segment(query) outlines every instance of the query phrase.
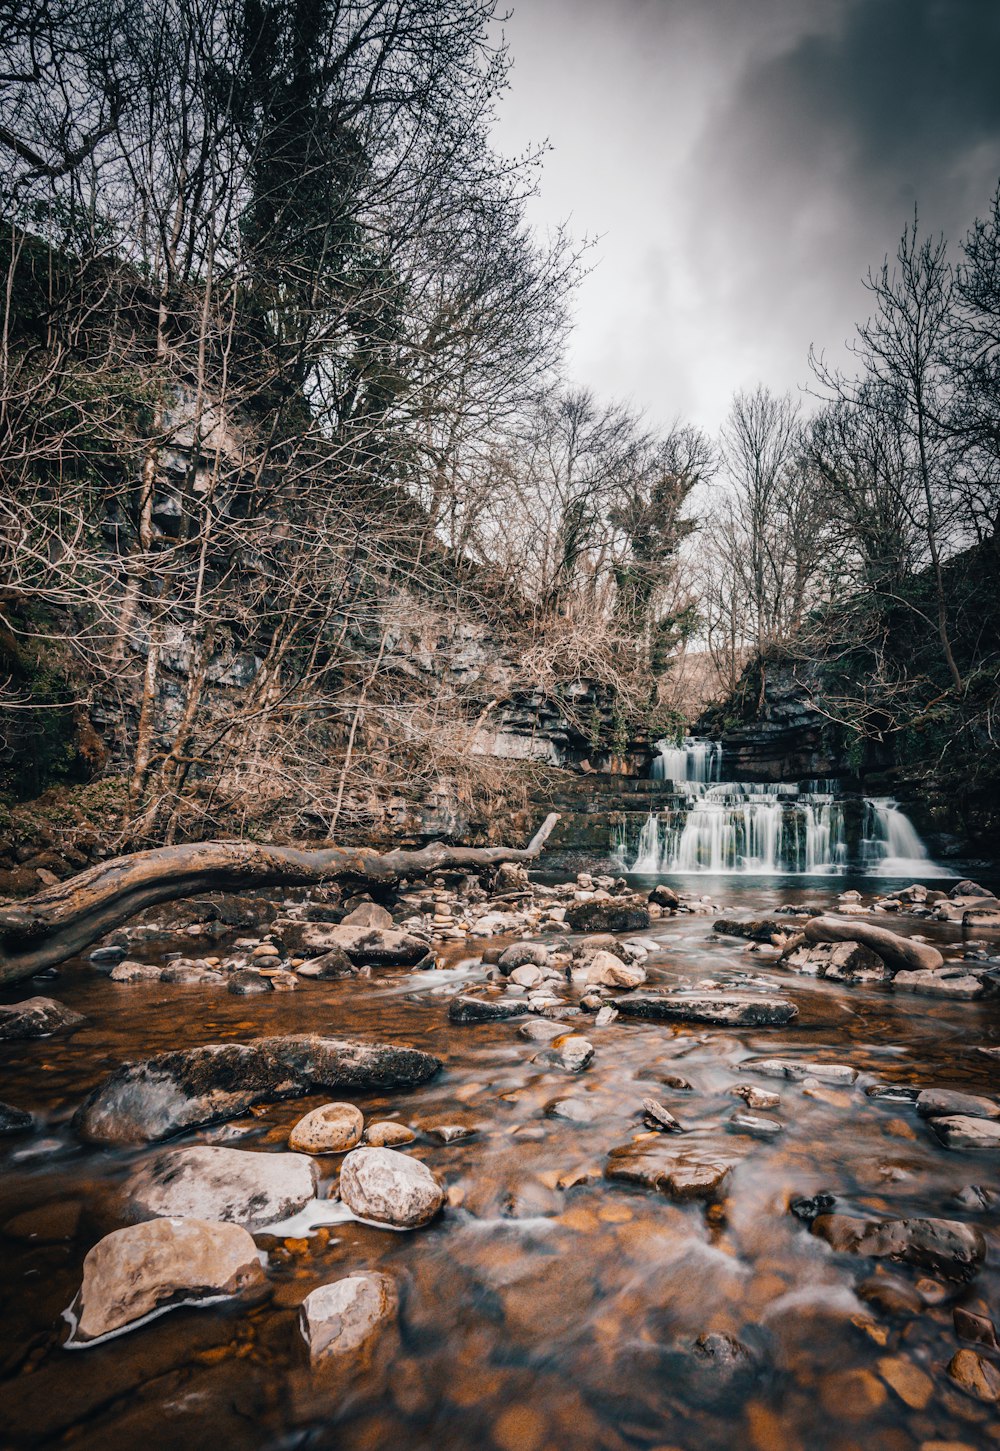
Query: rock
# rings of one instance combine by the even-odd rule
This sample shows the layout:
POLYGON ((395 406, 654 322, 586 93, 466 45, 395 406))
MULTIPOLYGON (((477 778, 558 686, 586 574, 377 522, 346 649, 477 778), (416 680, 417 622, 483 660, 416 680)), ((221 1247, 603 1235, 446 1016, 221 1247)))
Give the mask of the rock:
POLYGON ((31 1113, 4 1102, 0 1100, 0 1137, 13 1136, 31 1131, 34 1127, 34 1119, 31 1113))
POLYGON ((835 1196, 827 1192, 822 1191, 810 1197, 798 1196, 789 1201, 789 1211, 805 1223, 812 1224, 821 1214, 827 1214, 834 1209, 836 1202, 835 1196))
POLYGON ((923 1300, 909 1282, 898 1277, 885 1274, 879 1274, 868 1277, 857 1285, 856 1292, 860 1299, 874 1305, 886 1315, 912 1317, 922 1314, 925 1308, 923 1300))
POLYGON ((444 1201, 444 1192, 432 1172, 420 1161, 392 1149, 364 1147, 351 1151, 344 1160, 341 1171, 340 1192, 343 1202, 361 1219, 401 1228, 417 1228, 429 1223, 440 1210, 444 1201))
POLYGON ((548 965, 551 955, 548 949, 541 945, 530 943, 516 943, 504 950, 497 959, 497 965, 503 975, 511 975, 514 969, 527 965, 538 967, 544 967, 548 965))
POLYGON ((566 920, 573 931, 612 933, 626 933, 641 930, 649 926, 651 919, 646 905, 635 900, 613 901, 592 900, 573 904, 567 911, 566 920))
POLYGON ((82 1284, 78 1296, 65 1315, 72 1327, 67 1345, 74 1348, 89 1345, 166 1309, 234 1296, 263 1282, 264 1276, 254 1241, 246 1230, 237 1225, 165 1218, 113 1231, 90 1250, 84 1260, 82 1284))
POLYGON ((302 1118, 293 1126, 288 1139, 289 1149, 312 1154, 338 1153, 345 1152, 355 1147, 360 1141, 364 1125, 363 1115, 354 1105, 347 1103, 330 1103, 316 1108, 302 1118))
POLYGON ((414 1131, 404 1124, 392 1121, 381 1121, 369 1124, 364 1134, 364 1144, 373 1147, 394 1147, 414 1142, 416 1138, 414 1131))
POLYGON ((327 954, 336 948, 344 952, 355 966, 413 966, 427 956, 427 942, 398 929, 326 924, 303 924, 295 930, 289 929, 281 934, 287 946, 292 946, 303 956, 327 954))
POLYGON ((358 976, 358 970, 344 951, 340 947, 335 947, 319 956, 310 959, 300 964, 297 970, 300 976, 320 980, 336 980, 358 976))
POLYGON ((646 972, 642 967, 621 961, 618 957, 606 951, 599 950, 590 959, 585 969, 585 981, 591 985, 634 989, 646 981, 646 972))
POLYGON ((41 996, 35 996, 14 1004, 0 1005, 0 1041, 34 1039, 49 1036, 58 1032, 72 1031, 83 1025, 87 1020, 84 1016, 69 1009, 58 1001, 41 996))
POLYGON ((787 924, 773 919, 752 919, 720 918, 713 923, 713 931, 722 935, 735 936, 761 942, 770 943, 773 936, 782 935, 787 931, 787 924))
POLYGON ((616 1000, 616 1006, 623 1015, 648 1019, 700 1022, 730 1026, 752 1026, 785 1025, 797 1017, 797 1008, 785 999, 760 997, 754 998, 723 994, 707 996, 690 993, 664 994, 649 994, 627 996, 616 1000))
POLYGON ((787 967, 799 972, 840 981, 882 981, 891 976, 891 972, 876 954, 860 942, 832 942, 806 943, 781 956, 787 967))
POLYGON ((686 1131, 676 1118, 659 1102, 650 1098, 642 1099, 643 1119, 646 1125, 653 1130, 674 1133, 682 1133, 686 1131))
POLYGON ((615 955, 623 962, 629 959, 625 944, 617 937, 609 933, 597 933, 582 938, 573 948, 572 957, 574 965, 582 967, 598 952, 603 951, 615 955))
POLYGON ((102 946, 93 950, 89 955, 88 960, 98 966, 113 966, 121 962, 127 956, 124 947, 118 946, 102 946))
POLYGON ((930 1122, 932 1128, 945 1147, 955 1150, 986 1153, 1000 1155, 1000 1121, 965 1115, 933 1117, 930 1122))
POLYGON ((728 1127, 733 1131, 747 1134, 762 1139, 769 1139, 779 1136, 785 1129, 781 1122, 760 1114, 756 1114, 746 1111, 735 1111, 728 1120, 728 1127))
POLYGON ((535 1061, 548 1063, 571 1072, 580 1072, 588 1066, 594 1055, 593 1045, 582 1035, 569 1033, 561 1035, 552 1040, 550 1047, 535 1061))
POLYGON ((865 1089, 866 1096, 874 1100, 895 1103, 915 1104, 921 1092, 918 1088, 906 1085, 888 1084, 875 1084, 865 1089))
POLYGON ((135 1063, 124 1063, 90 1094, 75 1115, 74 1124, 81 1137, 95 1143, 141 1143, 165 1138, 182 1130, 238 1116, 255 1104, 300 1096, 319 1090, 410 1088, 429 1079, 440 1067, 440 1060, 410 1047, 313 1036, 262 1037, 245 1044, 226 1042, 158 1055, 135 1063))
POLYGON ((515 968, 511 971, 509 980, 512 984, 528 989, 538 986, 544 979, 545 974, 536 966, 526 964, 515 968))
POLYGON ((550 1116, 573 1122, 585 1124, 591 1123, 594 1119, 596 1111, 594 1107, 582 1099, 576 1098, 567 1098, 554 1101, 548 1106, 546 1111, 550 1116))
POLYGON ((996 1403, 1000 1398, 1000 1369, 978 1353, 969 1349, 961 1349, 953 1357, 947 1368, 949 1376, 964 1390, 979 1400, 989 1403, 996 1403))
POLYGON ((920 1092, 916 1100, 917 1113, 923 1117, 931 1118, 952 1115, 959 1115, 994 1120, 1000 1119, 1000 1106, 990 1098, 954 1091, 939 1089, 928 1089, 920 1092))
POLYGON ((346 927, 379 928, 393 928, 393 919, 391 913, 384 907, 372 902, 366 902, 360 904, 344 916, 340 925, 346 927))
POLYGON ((628 1145, 612 1152, 605 1170, 606 1179, 653 1189, 677 1200, 700 1199, 715 1199, 733 1166, 732 1162, 722 1161, 693 1153, 668 1153, 661 1150, 653 1152, 628 1145))
POLYGON ((318 1178, 314 1164, 307 1156, 297 1153, 269 1153, 214 1146, 195 1146, 162 1152, 131 1174, 123 1189, 125 1217, 130 1221, 164 1217, 233 1222, 254 1230, 293 1216, 315 1196, 318 1178))
POLYGON ((823 1083, 849 1085, 855 1083, 859 1071, 847 1065, 833 1064, 823 1064, 804 1060, 768 1059, 743 1061, 741 1069, 766 1076, 795 1081, 814 1078, 823 1083))
POLYGON ((934 1384, 930 1377, 910 1360, 902 1356, 887 1356, 879 1359, 878 1366, 882 1378, 907 1406, 915 1410, 925 1410, 934 1395, 934 1384))
POLYGON ((602 1028, 611 1024, 618 1018, 619 1014, 618 1009, 610 1004, 607 1004, 599 1008, 594 1021, 595 1027, 602 1028))
POLYGON ((948 893, 950 899, 969 897, 994 898, 995 894, 971 880, 967 879, 962 879, 952 887, 948 893))
POLYGON ((496 868, 492 888, 492 895, 500 895, 525 891, 529 885, 528 871, 521 865, 517 863, 503 863, 496 868))
POLYGON ((159 980, 163 968, 160 964, 143 963, 125 958, 113 967, 108 976, 109 980, 118 983, 132 983, 140 981, 150 981, 159 980))
POLYGON ((183 962, 170 965, 161 971, 159 980, 165 984, 220 986, 226 981, 222 974, 195 963, 183 962))
POLYGON ((680 906, 680 899, 674 891, 664 884, 658 884, 649 892, 647 900, 662 908, 674 910, 680 906))
POLYGON ((893 972, 933 970, 941 967, 944 962, 942 954, 931 945, 898 935, 880 927, 830 915, 811 918, 804 926, 804 933, 810 942, 855 942, 872 950, 893 972))
POLYGON ((980 1345, 994 1353, 1000 1352, 1000 1343, 994 1323, 988 1317, 974 1312, 965 1307, 955 1306, 953 1312, 953 1322, 956 1334, 960 1338, 980 1345))
POLYGON ((466 995, 460 995, 451 1000, 448 1016, 451 1022, 458 1024, 478 1023, 508 1019, 525 1014, 529 1010, 526 1001, 507 998, 493 1000, 466 995))
POLYGON ((24 1242, 38 1244, 64 1243, 75 1239, 78 1234, 83 1205, 81 1200, 62 1199, 23 1212, 5 1223, 2 1232, 10 1238, 24 1242))
POLYGON ((985 1257, 986 1245, 982 1233, 975 1227, 962 1222, 935 1218, 911 1219, 866 1220, 845 1215, 825 1213, 813 1220, 812 1232, 825 1240, 834 1250, 877 1258, 898 1259, 937 1271, 950 1278, 969 1279, 985 1257))
POLYGON ((234 995, 243 996, 264 993, 270 993, 272 989, 270 979, 255 971, 245 970, 238 970, 230 975, 227 986, 228 992, 234 995))
POLYGON ((896 973, 893 980, 893 989, 908 991, 924 995, 962 1000, 971 1000, 982 997, 985 991, 983 983, 979 978, 956 967, 939 970, 900 971, 896 973))
POLYGON ((519 1036, 530 1041, 539 1041, 548 1042, 561 1035, 564 1031, 559 1024, 546 1019, 535 1018, 520 1025, 518 1029, 519 1036))
POLYGON ((780 1095, 760 1088, 755 1085, 749 1084, 737 1084, 729 1091, 734 1095, 742 1098, 750 1109, 763 1110, 777 1108, 780 1104, 780 1095))
POLYGON ((301 1304, 299 1324, 313 1364, 355 1357, 366 1349, 383 1326, 398 1315, 398 1298, 394 1283, 387 1275, 365 1271, 322 1285, 311 1292, 301 1304))

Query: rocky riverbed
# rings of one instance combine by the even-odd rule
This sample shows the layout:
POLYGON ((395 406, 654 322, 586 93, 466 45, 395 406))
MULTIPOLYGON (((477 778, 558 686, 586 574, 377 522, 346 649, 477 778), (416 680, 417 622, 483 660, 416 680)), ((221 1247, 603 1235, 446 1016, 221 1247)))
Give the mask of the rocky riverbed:
POLYGON ((0 1233, 3 1237, 0 1443, 14 1447, 355 1448, 693 1448, 970 1450, 1000 1442, 1000 933, 995 900, 975 883, 893 884, 716 879, 691 890, 601 878, 528 883, 520 870, 502 869, 488 891, 455 876, 417 885, 382 904, 323 891, 178 904, 115 934, 91 956, 5 994, 0 1005, 0 1233))

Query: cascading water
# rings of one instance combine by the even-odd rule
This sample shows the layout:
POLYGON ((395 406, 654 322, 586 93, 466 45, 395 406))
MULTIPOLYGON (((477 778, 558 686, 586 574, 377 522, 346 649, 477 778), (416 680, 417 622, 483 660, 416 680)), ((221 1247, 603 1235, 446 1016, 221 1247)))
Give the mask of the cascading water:
MULTIPOLYGON (((771 784, 721 781, 722 747, 719 743, 687 737, 680 746, 661 741, 652 772, 653 779, 670 783, 683 805, 648 815, 633 848, 620 828, 614 852, 626 869, 642 874, 677 873, 831 875, 848 871, 849 859, 845 806, 835 779, 771 784)), ((931 861, 912 824, 893 800, 866 800, 860 848, 861 869, 881 876, 922 876, 947 875, 931 861)))

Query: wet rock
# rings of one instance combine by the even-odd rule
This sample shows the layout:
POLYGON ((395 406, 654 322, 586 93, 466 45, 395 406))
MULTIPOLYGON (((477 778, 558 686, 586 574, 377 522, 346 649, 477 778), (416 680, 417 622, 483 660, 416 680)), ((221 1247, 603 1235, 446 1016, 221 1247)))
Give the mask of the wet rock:
POLYGON ((79 1228, 83 1206, 82 1201, 73 1199, 62 1199, 23 1212, 5 1223, 2 1231, 7 1237, 24 1242, 38 1244, 48 1244, 68 1242, 76 1238, 79 1228))
POLYGON ((887 1315, 899 1317, 911 1317, 922 1314, 925 1308, 923 1300, 910 1283, 896 1276, 879 1274, 868 1277, 857 1285, 856 1292, 860 1299, 873 1305, 887 1315))
POLYGON ((651 1151, 628 1145, 611 1152, 605 1171, 607 1180, 653 1189, 677 1200, 700 1199, 711 1200, 717 1196, 733 1166, 732 1162, 694 1153, 669 1154, 663 1151, 651 1151))
POLYGON ((343 1202, 362 1219, 401 1228, 417 1228, 429 1223, 440 1210, 444 1201, 444 1192, 432 1172, 420 1161, 389 1148, 358 1148, 347 1154, 341 1169, 340 1192, 343 1202))
POLYGON ((601 1007, 598 1011, 594 1021, 595 1027, 602 1028, 611 1024, 619 1017, 618 1008, 608 1004, 601 1007))
POLYGON ((934 1117, 930 1122, 931 1127, 944 1146, 950 1149, 969 1152, 978 1152, 1000 1155, 1000 1122, 992 1120, 964 1115, 934 1117))
POLYGON ((239 1225, 164 1218, 114 1231, 92 1248, 84 1260, 82 1286, 76 1299, 66 1314, 73 1328, 66 1344, 74 1348, 89 1345, 166 1309, 234 1296, 263 1282, 264 1275, 252 1237, 239 1225))
POLYGON ((650 925, 651 920, 647 905, 638 901, 619 900, 612 901, 593 900, 574 904, 568 909, 566 920, 573 931, 608 933, 625 933, 642 930, 650 925))
POLYGON ((96 966, 105 967, 112 967, 122 961, 126 956, 125 947, 108 945, 96 948, 89 955, 88 960, 96 966))
POLYGON ((895 1103, 915 1104, 922 1091, 918 1088, 905 1085, 871 1085, 865 1091, 867 1097, 874 1100, 895 1103))
POLYGON ((592 1123, 596 1115, 596 1109, 590 1104, 581 1098, 567 1098, 554 1101, 548 1106, 546 1111, 550 1116, 577 1123, 586 1124, 592 1123))
POLYGON ((622 961, 616 956, 600 949, 590 959, 584 971, 586 982, 591 985, 628 989, 634 989, 646 981, 646 971, 640 966, 622 961))
POLYGON ((648 901, 662 908, 675 911, 680 905, 680 899, 674 891, 664 884, 657 884, 648 895, 648 901))
POLYGON ((977 1213, 986 1210, 992 1212, 1000 1211, 1000 1191, 984 1185, 966 1185, 952 1196, 956 1203, 977 1213))
POLYGON ((950 1278, 964 1279, 972 1276, 985 1257, 986 1247, 982 1233, 976 1227, 957 1221, 933 1218, 868 1220, 840 1214, 822 1214, 813 1221, 812 1232, 827 1242, 836 1251, 873 1257, 898 1259, 937 1271, 950 1278))
POLYGON ((183 962, 166 966, 159 975, 160 982, 175 985, 190 985, 223 986, 226 981, 223 975, 205 966, 192 963, 183 962))
POLYGON ((749 1109, 764 1110, 776 1108, 780 1105, 780 1095, 750 1084, 737 1084, 729 1091, 734 1095, 743 1099, 749 1109))
POLYGON ((885 1382, 909 1408, 920 1411, 927 1407, 934 1395, 934 1384, 930 1377, 910 1360, 902 1356, 886 1356, 880 1358, 878 1364, 880 1374, 885 1382))
POLYGON ((133 1173, 124 1186, 124 1213, 130 1221, 166 1217, 232 1222, 254 1230, 294 1215, 315 1196, 318 1178, 314 1164, 307 1156, 297 1153, 268 1153, 213 1146, 195 1146, 162 1152, 133 1173))
POLYGON ((441 1143, 446 1145, 473 1137, 478 1131, 474 1125, 459 1123, 441 1123, 427 1126, 426 1133, 441 1143))
POLYGON ((805 1060, 768 1059, 746 1061, 740 1065, 741 1069, 766 1076, 795 1081, 813 1078, 822 1083, 849 1085, 856 1081, 858 1074, 857 1070, 847 1065, 823 1064, 805 1060))
POLYGON ((969 897, 994 898, 995 894, 969 879, 962 879, 952 887, 948 893, 950 899, 969 897))
POLYGON ((497 965, 503 975, 510 975, 514 969, 528 965, 539 967, 547 967, 551 954, 545 946, 526 942, 514 944, 503 951, 497 959, 497 965))
POLYGON ((75 1115, 74 1124, 81 1137, 95 1143, 140 1143, 165 1138, 182 1130, 239 1116, 258 1103, 303 1096, 315 1090, 409 1088, 425 1081, 440 1068, 440 1060, 410 1047, 314 1036, 262 1037, 245 1044, 226 1042, 158 1055, 135 1063, 125 1063, 92 1092, 75 1115))
POLYGON ((981 1355, 969 1349, 960 1349, 947 1366, 948 1374, 957 1385, 980 1401, 994 1403, 1000 1400, 1000 1369, 981 1355))
POLYGON ((718 918, 713 925, 713 931, 721 935, 734 936, 748 939, 753 941, 770 943, 774 935, 784 935, 788 925, 774 919, 756 919, 718 918))
POLYGON ((986 1097, 941 1089, 928 1089, 920 1092, 916 1100, 917 1113, 923 1117, 931 1118, 952 1115, 958 1115, 995 1120, 1000 1119, 1000 1105, 986 1097))
POLYGON ((985 988, 980 978, 958 967, 935 970, 901 971, 896 973, 893 980, 893 989, 912 992, 923 995, 961 1000, 974 1000, 983 996, 985 988))
POLYGON ((531 1020, 520 1025, 518 1029, 518 1035, 530 1041, 549 1042, 561 1035, 563 1031, 562 1027, 556 1022, 535 1017, 531 1020))
POLYGON ((300 964, 297 971, 300 976, 318 980, 336 980, 358 976, 358 969, 344 951, 340 948, 333 948, 318 957, 312 958, 300 964))
POLYGON ((34 1116, 30 1113, 0 1100, 0 1137, 19 1135, 31 1131, 34 1127, 34 1116))
POLYGON ((996 1327, 991 1319, 964 1307, 956 1306, 953 1311, 953 1322, 956 1334, 959 1338, 982 1346, 993 1353, 1000 1352, 1000 1339, 998 1339, 996 1327))
POLYGON ((800 1196, 792 1199, 789 1204, 789 1211, 805 1223, 812 1224, 820 1215, 827 1214, 834 1209, 836 1202, 835 1196, 827 1192, 821 1192, 813 1196, 807 1197, 800 1196))
POLYGON ((299 1325, 313 1365, 348 1358, 352 1360, 367 1349, 373 1339, 388 1322, 395 1320, 398 1310, 398 1298, 394 1283, 387 1275, 365 1271, 322 1285, 311 1292, 301 1304, 299 1325))
POLYGON ((263 976, 258 972, 246 970, 239 970, 229 975, 227 987, 229 993, 239 996, 245 996, 272 992, 270 979, 263 976))
POLYGON ((722 994, 709 996, 686 993, 668 994, 633 994, 616 1000, 616 1006, 623 1015, 647 1019, 701 1022, 729 1026, 754 1026, 785 1025, 797 1017, 797 1008, 789 1001, 779 998, 753 998, 722 994))
POLYGON ((755 1114, 748 1111, 737 1111, 728 1118, 727 1125, 731 1131, 748 1134, 756 1138, 765 1139, 775 1138, 784 1131, 784 1125, 779 1121, 760 1114, 755 1114))
POLYGON ((365 902, 359 904, 344 916, 340 925, 347 927, 378 928, 393 928, 393 919, 391 913, 384 907, 372 902, 365 902))
POLYGON ((933 970, 942 967, 944 960, 937 948, 908 937, 904 937, 877 926, 834 916, 820 916, 811 919, 804 925, 805 936, 812 942, 856 942, 872 950, 893 972, 933 970))
POLYGON ((643 1121, 652 1130, 674 1133, 682 1133, 686 1131, 676 1118, 659 1102, 650 1098, 642 1099, 643 1121))
POLYGON ((544 980, 545 975, 540 968, 529 964, 525 964, 514 968, 511 972, 509 980, 513 985, 529 989, 536 987, 544 980))
POLYGON ((528 1011, 527 1001, 508 998, 492 999, 480 998, 469 995, 460 995, 451 1000, 448 1016, 451 1022, 458 1024, 480 1023, 507 1019, 523 1015, 528 1011))
POLYGON ((67 1008, 58 1001, 41 996, 35 996, 14 1004, 0 1005, 0 1041, 34 1039, 49 1036, 59 1032, 73 1031, 83 1025, 87 1020, 84 1016, 67 1008))
POLYGON ((364 1143, 371 1147, 396 1147, 414 1142, 416 1138, 414 1131, 404 1124, 392 1121, 379 1121, 368 1125, 364 1134, 364 1143))
POLYGON ((427 942, 399 929, 327 924, 302 924, 296 929, 284 929, 281 935, 287 947, 292 947, 302 955, 325 955, 336 948, 344 952, 355 966, 413 966, 427 956, 427 942))
POLYGON ((594 1046, 582 1035, 569 1033, 561 1035, 553 1040, 549 1048, 535 1060, 572 1072, 580 1072, 588 1066, 594 1055, 594 1046))
POLYGON ((265 974, 270 980, 273 991, 280 992, 294 991, 298 988, 299 982, 296 973, 288 970, 272 971, 265 974))
POLYGON ((120 983, 131 983, 143 981, 154 981, 159 980, 162 970, 161 964, 144 963, 126 958, 113 967, 108 976, 109 981, 120 983))
POLYGON ((842 981, 870 982, 887 980, 892 974, 882 960, 868 948, 855 941, 806 943, 781 957, 785 965, 793 970, 818 977, 842 981))
POLYGON ((312 1154, 342 1153, 354 1148, 360 1141, 364 1125, 363 1114, 351 1103, 330 1103, 316 1108, 299 1120, 293 1127, 289 1135, 288 1145, 291 1150, 312 1154))

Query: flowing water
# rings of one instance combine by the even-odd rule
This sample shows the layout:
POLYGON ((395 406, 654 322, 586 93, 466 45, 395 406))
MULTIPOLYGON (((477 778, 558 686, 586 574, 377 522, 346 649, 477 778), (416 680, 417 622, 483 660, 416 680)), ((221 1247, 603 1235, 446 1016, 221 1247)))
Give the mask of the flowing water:
MULTIPOLYGON (((574 1076, 534 1061, 539 1047, 519 1037, 518 1022, 456 1027, 447 1020, 447 994, 481 972, 456 945, 449 973, 387 971, 375 980, 303 984, 297 992, 244 999, 203 987, 111 983, 82 961, 67 965, 57 982, 34 985, 88 1016, 72 1037, 2 1045, 3 1099, 38 1110, 48 1121, 41 1137, 0 1141, 1 1445, 94 1451, 337 1448, 529 1451, 731 1451, 903 1451, 998 1445, 996 1412, 955 1387, 945 1370, 960 1345, 951 1319, 956 1303, 993 1314, 1000 1305, 997 1220, 966 1187, 998 1185, 998 1162, 943 1150, 909 1105, 866 1098, 865 1085, 885 1083, 997 1091, 997 1058, 978 1049, 1000 1046, 997 1003, 955 1003, 801 978, 711 931, 712 916, 675 916, 647 931, 651 986, 763 977, 798 1003, 800 1019, 787 1029, 734 1030, 625 1021, 585 1028, 596 1049, 591 1067, 574 1076), (84 1254, 100 1235, 103 1198, 146 1153, 88 1149, 75 1140, 68 1118, 88 1090, 122 1059, 204 1042, 306 1030, 412 1043, 440 1055, 445 1069, 416 1092, 356 1097, 366 1116, 394 1115, 418 1128, 461 1121, 475 1133, 446 1147, 421 1137, 413 1148, 448 1188, 449 1206, 430 1228, 402 1234, 347 1221, 286 1238, 256 1236, 267 1256, 268 1296, 262 1303, 178 1310, 104 1344, 72 1353, 60 1348, 61 1314, 78 1290, 84 1254), (990 1263, 968 1287, 908 1267, 882 1266, 916 1289, 917 1312, 892 1316, 857 1295, 874 1262, 832 1253, 787 1209, 790 1198, 826 1191, 844 1213, 874 1217, 928 1215, 976 1221, 990 1239, 990 1263), (311 1288, 363 1267, 394 1275, 403 1300, 399 1327, 350 1381, 333 1385, 311 1377, 295 1317, 311 1288), (734 1164, 721 1204, 682 1203, 602 1177, 610 1152, 642 1132, 641 1099, 661 1100, 689 1131, 678 1143, 723 1156, 734 1164), (855 1088, 813 1088, 746 1075, 744 1060, 764 1054, 852 1064, 862 1075, 855 1088), (783 1134, 766 1143, 728 1129, 740 1080, 779 1091, 783 1134), (573 1120, 552 1113, 569 1099, 573 1120)), ((723 877, 699 882, 720 906, 766 913, 789 901, 826 909, 852 880, 723 877)), ((316 1097, 282 1104, 180 1140, 276 1151, 316 1097)), ((957 927, 901 920, 899 931, 922 930, 953 956, 961 950, 957 927)), ((337 1158, 319 1160, 326 1190, 336 1182, 337 1158)))

